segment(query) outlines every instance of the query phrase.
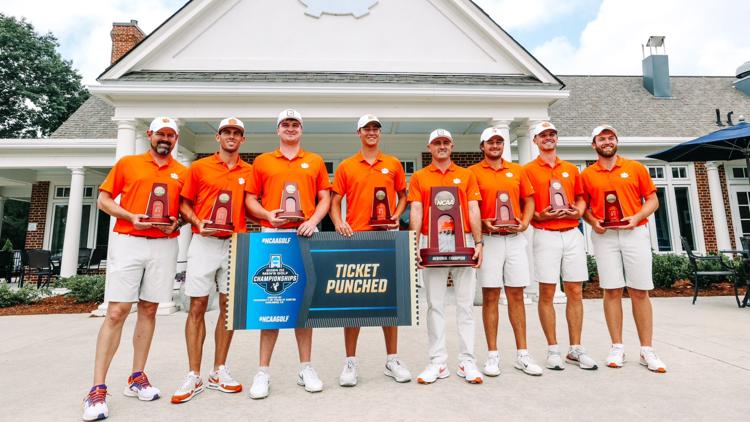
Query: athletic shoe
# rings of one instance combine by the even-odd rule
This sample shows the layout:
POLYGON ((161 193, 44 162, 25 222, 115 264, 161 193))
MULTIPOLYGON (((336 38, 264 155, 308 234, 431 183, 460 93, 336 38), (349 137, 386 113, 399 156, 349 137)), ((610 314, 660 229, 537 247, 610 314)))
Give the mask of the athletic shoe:
POLYGON ((483 377, 481 373, 478 369, 473 361, 466 360, 460 363, 458 367, 457 375, 460 377, 465 379, 468 383, 473 384, 483 384, 483 377))
POLYGON ((483 369, 483 373, 488 376, 495 377, 501 375, 500 362, 500 358, 499 353, 495 351, 489 353, 483 369))
POLYGON ((640 355, 640 364, 645 366, 651 371, 661 373, 666 373, 667 371, 666 365, 662 362, 651 348, 646 349, 642 349, 640 355))
POLYGON ((410 382, 412 377, 411 373, 405 365, 397 358, 393 358, 386 361, 384 374, 393 378, 397 382, 401 383, 410 382))
POLYGON ((93 386, 83 402, 83 412, 82 421, 95 421, 104 419, 108 417, 108 407, 106 403, 107 389, 106 385, 101 385, 93 386))
POLYGON ((252 385, 249 393, 249 397, 253 399, 261 399, 265 398, 269 395, 270 383, 270 375, 265 371, 258 371, 254 377, 252 385))
POLYGON ((185 378, 183 383, 173 395, 171 399, 171 403, 176 404, 187 402, 204 390, 204 386, 201 377, 193 371, 190 371, 185 378))
POLYGON ((217 371, 211 371, 208 378, 207 388, 227 393, 237 393, 242 391, 242 385, 232 377, 228 367, 224 365, 220 365, 217 371))
POLYGON ((345 365, 341 373, 339 378, 339 382, 340 386, 347 387, 352 387, 357 385, 357 369, 358 363, 356 358, 346 358, 345 365))
POLYGON ((525 353, 517 354, 517 355, 514 367, 520 370, 529 375, 536 376, 540 376, 544 373, 542 369, 534 360, 529 353, 525 353))
POLYGON ((588 355, 586 353, 583 347, 570 348, 566 358, 566 362, 578 365, 581 369, 590 370, 594 370, 598 369, 596 361, 588 355))
POLYGON ((319 392, 323 390, 323 383, 318 376, 312 365, 308 364, 298 373, 297 385, 304 386, 306 391, 313 393, 315 392, 319 392))
POLYGON ((449 377, 450 373, 445 364, 429 364, 419 375, 417 379, 418 383, 423 384, 430 384, 434 382, 438 379, 443 379, 449 377))
POLYGON ((124 391, 123 394, 129 397, 136 397, 140 400, 145 401, 152 401, 160 398, 160 390, 157 388, 152 386, 144 372, 134 372, 128 379, 128 385, 124 391))
POLYGON ((546 365, 545 365, 548 369, 555 370, 563 370, 565 369, 562 358, 561 353, 557 350, 548 350, 547 352, 546 365))
POLYGON ((611 348, 609 353, 606 359, 606 365, 611 368, 621 368, 625 361, 625 355, 624 348, 620 346, 614 346, 614 344, 611 348))

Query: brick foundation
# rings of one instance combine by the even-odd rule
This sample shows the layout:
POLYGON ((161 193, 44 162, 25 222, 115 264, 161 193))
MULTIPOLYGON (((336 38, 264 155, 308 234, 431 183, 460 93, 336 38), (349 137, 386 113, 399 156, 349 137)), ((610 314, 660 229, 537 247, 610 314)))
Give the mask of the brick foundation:
POLYGON ((36 231, 27 231, 24 247, 24 249, 39 249, 43 248, 44 237, 47 213, 48 200, 50 185, 49 181, 36 182, 32 187, 31 198, 29 209, 28 223, 36 223, 37 227, 36 231))
MULTIPOLYGON (((453 152, 451 156, 452 161, 457 165, 464 167, 468 167, 479 162, 483 159, 483 153, 479 151, 475 152, 453 152)), ((422 166, 425 167, 431 164, 432 158, 431 153, 427 152, 422 152, 421 157, 422 162, 422 166)))

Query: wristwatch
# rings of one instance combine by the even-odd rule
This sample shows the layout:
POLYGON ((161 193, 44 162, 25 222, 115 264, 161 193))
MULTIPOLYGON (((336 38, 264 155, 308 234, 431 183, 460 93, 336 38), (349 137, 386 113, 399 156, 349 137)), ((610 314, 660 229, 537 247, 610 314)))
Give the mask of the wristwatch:
POLYGON ((476 244, 474 245, 483 245, 484 243, 483 239, 478 241, 473 242, 476 244))

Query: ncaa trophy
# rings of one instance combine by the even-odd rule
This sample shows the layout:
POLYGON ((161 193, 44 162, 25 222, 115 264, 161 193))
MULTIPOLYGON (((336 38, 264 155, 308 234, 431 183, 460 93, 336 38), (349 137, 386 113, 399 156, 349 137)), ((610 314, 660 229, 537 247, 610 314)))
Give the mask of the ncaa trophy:
POLYGON ((550 182, 549 192, 550 206, 552 211, 565 210, 570 209, 570 204, 565 191, 560 180, 556 179, 551 179, 550 182))
POLYGON ((232 192, 228 190, 221 190, 216 199, 211 214, 211 222, 204 225, 205 228, 218 231, 233 232, 234 230, 234 226, 232 220, 232 192))
POLYGON ((385 187, 375 187, 373 193, 373 202, 371 216, 369 223, 370 226, 377 230, 388 230, 394 223, 391 219, 391 215, 387 191, 385 187))
POLYGON ((293 222, 303 221, 305 219, 304 214, 301 209, 299 192, 297 182, 285 182, 282 194, 280 207, 283 211, 278 214, 277 217, 293 222))
POLYGON ((518 225, 508 191, 498 191, 496 198, 496 215, 495 220, 492 221, 492 225, 501 228, 514 227, 518 225))
POLYGON ((460 204, 459 204, 457 187, 449 186, 431 187, 428 215, 429 226, 428 231, 428 247, 420 249, 421 265, 425 267, 448 267, 473 266, 477 264, 477 260, 473 259, 475 248, 466 246, 460 204))
POLYGON ((602 227, 619 227, 627 225, 628 221, 623 221, 624 215, 616 191, 608 191, 604 193, 604 220, 601 224, 602 227))
POLYGON ((141 221, 145 223, 150 223, 153 225, 171 225, 172 221, 169 217, 169 204, 168 185, 165 183, 153 183, 145 214, 149 216, 141 221))

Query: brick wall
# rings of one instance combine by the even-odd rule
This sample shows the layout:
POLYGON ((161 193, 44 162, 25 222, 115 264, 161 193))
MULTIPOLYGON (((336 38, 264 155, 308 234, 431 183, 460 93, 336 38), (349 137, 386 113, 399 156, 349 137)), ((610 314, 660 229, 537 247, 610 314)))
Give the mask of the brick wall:
POLYGON ((720 165, 718 169, 721 184, 722 194, 726 216, 729 232, 730 241, 733 249, 739 249, 735 241, 733 222, 729 197, 728 189, 726 181, 726 169, 724 165, 720 165))
MULTIPOLYGON (((698 199, 700 206, 700 215, 703 227, 703 232, 706 249, 709 252, 717 252, 717 246, 715 232, 715 228, 711 203, 709 185, 705 162, 695 162, 696 183, 698 192, 698 199)), ((661 205, 666 207, 666 204, 661 205)))
POLYGON ((24 249, 41 249, 43 245, 47 212, 48 199, 50 186, 50 181, 42 181, 32 185, 31 199, 29 209, 28 223, 37 223, 37 231, 27 231, 25 242, 24 249))
MULTIPOLYGON (((477 163, 482 160, 483 156, 482 152, 477 151, 475 152, 453 152, 451 156, 453 162, 457 165, 463 167, 467 167, 477 163)), ((431 153, 427 152, 422 152, 421 156, 422 162, 422 166, 425 167, 431 163, 432 159, 431 153)))
POLYGON ((138 21, 132 20, 127 23, 113 23, 113 27, 110 34, 112 42, 111 63, 114 63, 123 56, 142 40, 146 36, 138 26, 138 21))

